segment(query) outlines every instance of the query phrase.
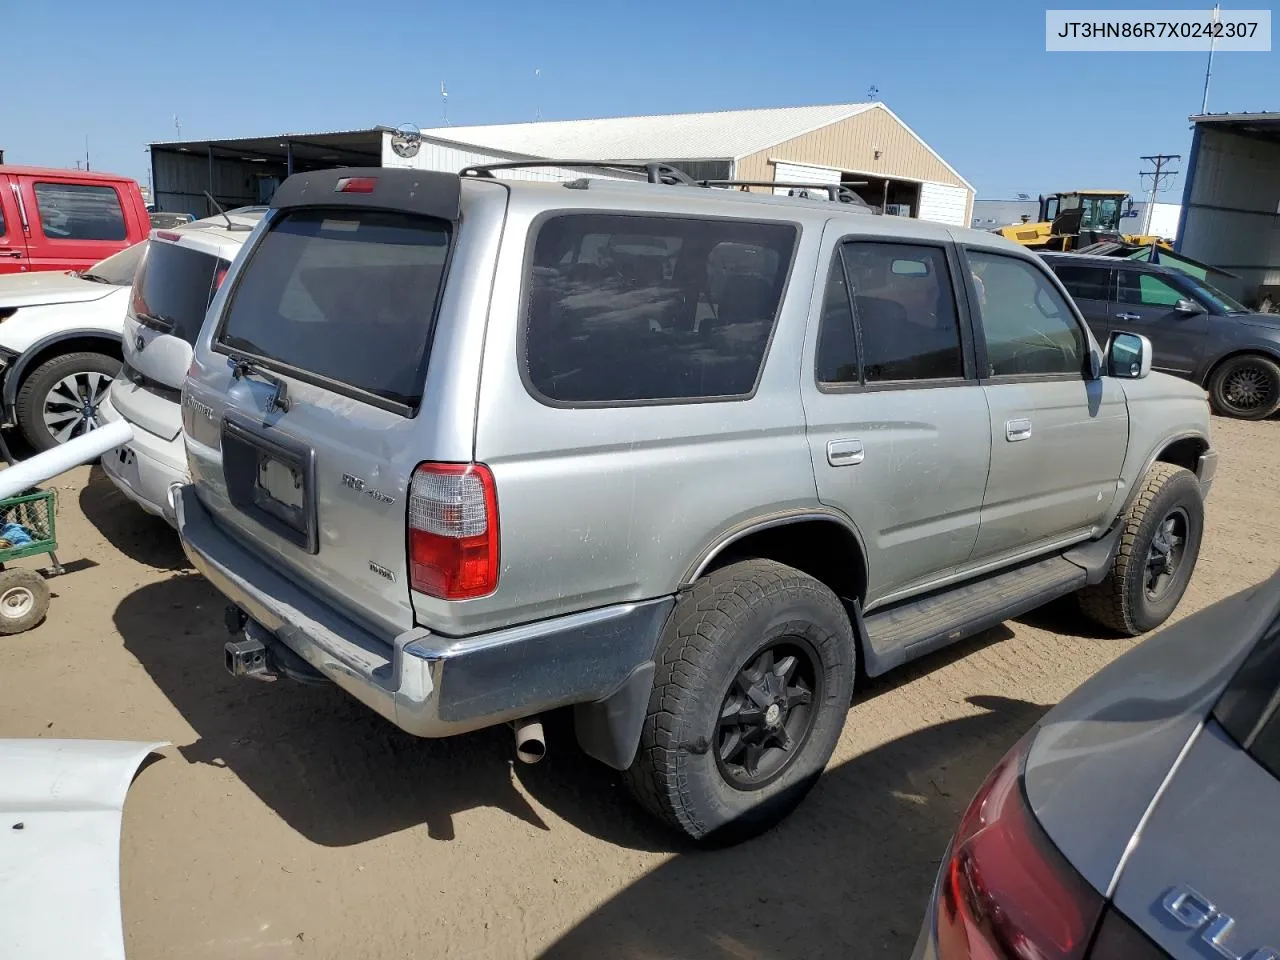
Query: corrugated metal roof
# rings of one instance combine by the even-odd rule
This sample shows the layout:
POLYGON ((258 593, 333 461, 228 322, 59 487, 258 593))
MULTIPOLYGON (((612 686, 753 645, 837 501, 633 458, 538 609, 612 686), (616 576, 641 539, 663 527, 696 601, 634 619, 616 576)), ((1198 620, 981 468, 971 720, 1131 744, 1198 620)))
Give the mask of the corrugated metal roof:
POLYGON ((879 103, 861 103, 630 117, 435 128, 423 129, 423 135, 481 148, 513 152, 533 156, 590 160, 693 159, 738 159, 873 108, 879 103))

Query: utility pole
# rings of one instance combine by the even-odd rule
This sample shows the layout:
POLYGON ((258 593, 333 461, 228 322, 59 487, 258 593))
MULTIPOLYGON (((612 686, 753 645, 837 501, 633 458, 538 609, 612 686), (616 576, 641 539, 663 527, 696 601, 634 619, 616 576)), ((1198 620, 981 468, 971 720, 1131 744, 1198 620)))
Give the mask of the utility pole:
MULTIPOLYGON (((1201 109, 1200 113, 1203 115, 1207 113, 1207 106, 1212 70, 1213 59, 1216 42, 1216 32, 1211 38, 1208 60, 1206 70, 1201 109)), ((1213 9, 1212 20, 1215 25, 1220 21, 1220 6, 1216 3, 1213 9)))
POLYGON ((175 113, 172 117, 173 123, 177 132, 177 140, 182 141, 182 130, 179 116, 175 113))
POLYGON ((1154 166, 1154 170, 1140 171, 1140 177, 1151 177, 1151 190, 1142 233, 1147 234, 1150 229, 1157 193, 1165 188, 1172 177, 1178 175, 1179 171, 1166 169, 1166 165, 1172 161, 1181 159, 1180 155, 1160 155, 1141 156, 1141 159, 1154 166))
POLYGON ((535 96, 535 121, 539 122, 542 120, 541 105, 540 78, 541 69, 536 67, 534 72, 535 96))
POLYGON ((85 170, 87 171, 91 170, 90 162, 89 141, 87 133, 85 136, 85 170))

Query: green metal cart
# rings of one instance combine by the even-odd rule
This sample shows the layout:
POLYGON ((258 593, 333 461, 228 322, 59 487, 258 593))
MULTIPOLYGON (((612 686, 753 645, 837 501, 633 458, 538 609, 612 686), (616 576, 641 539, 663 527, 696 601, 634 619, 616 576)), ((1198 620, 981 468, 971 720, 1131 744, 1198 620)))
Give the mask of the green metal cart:
POLYGON ((56 499, 54 491, 31 490, 20 495, 0 500, 0 635, 18 634, 32 628, 46 616, 50 599, 50 590, 44 577, 34 569, 6 566, 18 559, 40 554, 49 554, 54 574, 62 574, 64 569, 56 557, 56 499), (5 530, 14 531, 10 524, 16 524, 31 541, 13 542, 4 538, 5 530))

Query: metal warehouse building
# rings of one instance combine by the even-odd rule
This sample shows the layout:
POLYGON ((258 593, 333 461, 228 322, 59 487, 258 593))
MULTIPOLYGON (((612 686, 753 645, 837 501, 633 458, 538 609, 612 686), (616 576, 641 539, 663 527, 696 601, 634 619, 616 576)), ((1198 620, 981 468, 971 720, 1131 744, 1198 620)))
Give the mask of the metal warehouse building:
MULTIPOLYGON (((801 183, 848 184, 877 211, 959 225, 969 225, 975 190, 957 171, 881 102, 427 129, 410 138, 389 127, 335 133, 151 144, 154 193, 159 209, 209 214, 205 190, 225 206, 266 202, 277 184, 289 173, 340 166, 394 166, 456 171, 471 165, 517 160, 635 161, 662 160, 676 164, 697 178, 764 181, 781 185, 801 183)), ((550 169, 523 176, 559 179, 582 175, 580 171, 550 169)))
POLYGON ((1276 301, 1280 292, 1280 113, 1193 115, 1194 133, 1185 179, 1178 247, 1179 251, 1241 277, 1233 289, 1224 281, 1224 288, 1246 302, 1257 302, 1268 291, 1276 301))

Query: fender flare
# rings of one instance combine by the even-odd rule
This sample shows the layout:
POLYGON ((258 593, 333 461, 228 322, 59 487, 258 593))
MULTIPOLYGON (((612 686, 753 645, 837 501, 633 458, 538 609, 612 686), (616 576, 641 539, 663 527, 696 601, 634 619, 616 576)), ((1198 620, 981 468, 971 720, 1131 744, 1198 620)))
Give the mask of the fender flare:
POLYGON ((48 347, 67 340, 91 338, 107 341, 123 346, 123 339, 120 333, 99 328, 75 328, 48 335, 32 343, 16 358, 12 366, 5 372, 1 398, 5 411, 11 411, 16 403, 16 395, 28 367, 33 359, 48 347))
POLYGON ((864 572, 868 569, 868 557, 863 539, 852 520, 840 512, 823 506, 816 505, 752 518, 719 532, 713 540, 698 553, 694 562, 687 568, 678 585, 678 589, 685 589, 700 578, 715 559, 734 543, 752 534, 777 527, 816 520, 834 523, 845 530, 853 539, 857 547, 864 572))
POLYGON ((1213 450, 1209 437, 1199 431, 1185 431, 1164 437, 1155 444, 1143 464, 1141 471, 1136 474, 1134 481, 1126 492, 1122 503, 1112 522, 1113 527, 1126 515, 1141 486, 1142 480, 1158 460, 1161 453, 1174 444, 1186 440, 1199 440, 1203 442, 1207 451, 1213 450))

